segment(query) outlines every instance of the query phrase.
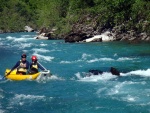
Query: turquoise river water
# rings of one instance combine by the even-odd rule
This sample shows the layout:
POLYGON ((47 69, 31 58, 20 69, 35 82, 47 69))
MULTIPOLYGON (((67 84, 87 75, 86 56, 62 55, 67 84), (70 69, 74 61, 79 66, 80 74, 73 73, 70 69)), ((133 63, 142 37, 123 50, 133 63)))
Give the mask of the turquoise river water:
POLYGON ((37 33, 8 33, 4 34, 0 34, 0 113, 150 113, 150 43, 139 43, 133 44, 122 42, 115 42, 93 43, 65 43, 64 40, 38 40, 34 39, 37 33), (12 68, 17 61, 20 60, 20 55, 25 52, 28 55, 27 60, 31 62, 31 56, 35 54, 38 58, 38 61, 46 68, 50 70, 52 74, 51 78, 43 80, 38 80, 14 81, 3 79, 4 74, 6 68, 12 68), (86 77, 86 73, 91 69, 98 69, 104 72, 102 75, 86 77), (118 69, 121 73, 121 77, 117 77, 109 72, 110 67, 114 67, 118 69))

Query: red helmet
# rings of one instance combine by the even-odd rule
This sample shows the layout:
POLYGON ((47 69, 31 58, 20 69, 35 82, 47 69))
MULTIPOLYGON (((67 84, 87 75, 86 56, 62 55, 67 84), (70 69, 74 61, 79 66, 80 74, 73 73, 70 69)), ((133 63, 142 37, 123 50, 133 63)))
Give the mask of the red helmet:
POLYGON ((36 61, 37 59, 37 57, 36 56, 32 56, 31 60, 32 58, 32 61, 36 61))

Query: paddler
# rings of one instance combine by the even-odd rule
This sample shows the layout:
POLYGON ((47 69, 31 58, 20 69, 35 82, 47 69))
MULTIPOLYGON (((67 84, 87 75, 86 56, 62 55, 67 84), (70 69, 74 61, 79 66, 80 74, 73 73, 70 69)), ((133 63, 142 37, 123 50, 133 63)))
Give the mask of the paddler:
POLYGON ((12 68, 10 72, 8 72, 6 76, 10 74, 14 69, 18 69, 17 70, 16 74, 19 74, 26 75, 28 71, 30 63, 26 60, 27 55, 24 53, 21 55, 21 60, 19 60, 13 68, 12 68))
POLYGON ((34 54, 31 58, 32 62, 30 64, 30 69, 29 73, 32 74, 38 73, 39 71, 38 72, 39 68, 43 71, 46 70, 37 60, 38 60, 36 56, 34 54))

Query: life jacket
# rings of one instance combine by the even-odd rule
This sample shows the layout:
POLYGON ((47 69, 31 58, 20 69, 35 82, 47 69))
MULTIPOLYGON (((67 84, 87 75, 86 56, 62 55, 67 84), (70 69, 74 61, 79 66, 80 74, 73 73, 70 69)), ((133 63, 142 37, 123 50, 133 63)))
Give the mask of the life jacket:
POLYGON ((38 73, 38 64, 36 63, 32 63, 30 69, 34 71, 37 71, 38 73))
POLYGON ((26 66, 24 67, 22 67, 22 65, 26 65, 26 63, 23 63, 21 59, 20 61, 20 65, 17 70, 18 72, 22 72, 26 73, 27 71, 26 66))

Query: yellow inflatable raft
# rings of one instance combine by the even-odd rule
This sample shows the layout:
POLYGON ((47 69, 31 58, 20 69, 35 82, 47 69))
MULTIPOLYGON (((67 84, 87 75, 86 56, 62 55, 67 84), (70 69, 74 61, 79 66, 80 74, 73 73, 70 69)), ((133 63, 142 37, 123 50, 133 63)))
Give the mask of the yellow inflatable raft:
POLYGON ((16 74, 16 70, 13 70, 8 76, 7 73, 10 72, 10 69, 6 69, 5 73, 5 77, 8 79, 13 80, 35 80, 40 74, 40 72, 35 74, 31 74, 23 75, 16 74), (6 75, 7 75, 7 76, 6 77, 6 75))

